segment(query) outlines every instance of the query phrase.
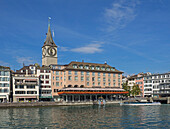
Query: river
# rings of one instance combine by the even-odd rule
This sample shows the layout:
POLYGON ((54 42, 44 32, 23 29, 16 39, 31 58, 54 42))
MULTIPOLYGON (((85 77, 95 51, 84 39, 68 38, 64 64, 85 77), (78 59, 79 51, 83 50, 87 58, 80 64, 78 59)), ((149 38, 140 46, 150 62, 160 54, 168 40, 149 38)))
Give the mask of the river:
POLYGON ((130 106, 108 105, 104 106, 98 107, 100 106, 69 106, 47 107, 42 107, 20 108, 12 108, 0 109, 0 128, 12 128, 10 129, 19 128, 35 128, 39 129, 40 128, 44 129, 63 128, 74 128, 78 129, 83 128, 119 128, 117 129, 124 128, 128 129, 135 128, 153 128, 153 129, 157 128, 161 128, 166 129, 170 128, 170 105, 166 105, 156 106, 130 106))

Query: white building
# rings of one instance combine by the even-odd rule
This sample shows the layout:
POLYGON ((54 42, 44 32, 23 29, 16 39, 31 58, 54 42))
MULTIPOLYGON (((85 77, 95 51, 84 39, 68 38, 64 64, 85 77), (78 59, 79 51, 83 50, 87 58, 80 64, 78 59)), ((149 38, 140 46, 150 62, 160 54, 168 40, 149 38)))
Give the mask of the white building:
POLYGON ((10 68, 8 67, 0 66, 0 102, 7 102, 11 101, 10 98, 10 68))
POLYGON ((37 69, 37 75, 40 79, 40 100, 43 101, 50 101, 52 99, 52 95, 51 80, 51 71, 50 67, 42 66, 44 67, 42 67, 39 69, 37 69))
MULTIPOLYGON (((146 96, 157 97, 158 97, 160 93, 160 85, 164 85, 165 88, 167 84, 168 86, 170 82, 170 71, 169 73, 155 74, 149 75, 144 77, 144 94, 145 98, 146 96)), ((165 90, 164 92, 166 92, 165 90)))

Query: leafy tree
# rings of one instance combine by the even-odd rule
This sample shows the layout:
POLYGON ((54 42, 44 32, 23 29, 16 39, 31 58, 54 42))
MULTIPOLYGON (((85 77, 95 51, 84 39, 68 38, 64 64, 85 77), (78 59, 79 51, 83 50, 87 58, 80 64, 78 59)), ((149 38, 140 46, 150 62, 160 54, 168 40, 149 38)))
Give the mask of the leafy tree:
POLYGON ((135 84, 134 84, 132 88, 131 93, 133 96, 140 95, 141 91, 139 87, 139 85, 135 84))
POLYGON ((130 93, 126 94, 126 96, 130 96, 131 91, 130 90, 130 85, 129 87, 127 82, 125 83, 123 83, 122 87, 124 90, 129 92, 130 93))
POLYGON ((36 68, 40 68, 40 65, 37 63, 35 63, 36 68))

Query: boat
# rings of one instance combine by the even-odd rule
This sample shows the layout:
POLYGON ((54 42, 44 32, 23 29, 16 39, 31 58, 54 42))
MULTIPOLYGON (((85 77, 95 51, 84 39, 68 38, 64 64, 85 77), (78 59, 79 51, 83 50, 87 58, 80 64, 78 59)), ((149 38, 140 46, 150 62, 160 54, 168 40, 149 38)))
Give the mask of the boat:
POLYGON ((130 105, 134 106, 143 105, 150 105, 148 106, 155 105, 161 105, 161 103, 159 102, 124 102, 119 104, 122 106, 123 105, 129 105, 130 107, 130 105))

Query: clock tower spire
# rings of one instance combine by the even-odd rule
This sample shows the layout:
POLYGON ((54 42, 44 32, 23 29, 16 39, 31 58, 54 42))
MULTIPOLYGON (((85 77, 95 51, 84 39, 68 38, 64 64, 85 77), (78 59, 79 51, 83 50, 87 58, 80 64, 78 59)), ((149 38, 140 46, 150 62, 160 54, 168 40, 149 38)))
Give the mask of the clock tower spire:
POLYGON ((55 64, 56 66, 57 62, 57 47, 53 40, 50 27, 50 19, 51 19, 49 16, 48 21, 48 30, 46 38, 46 42, 45 40, 43 47, 42 48, 42 65, 45 66, 49 66, 51 64, 55 64))

